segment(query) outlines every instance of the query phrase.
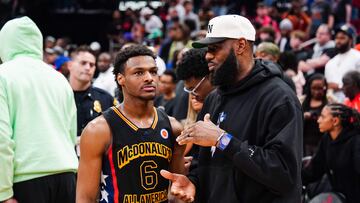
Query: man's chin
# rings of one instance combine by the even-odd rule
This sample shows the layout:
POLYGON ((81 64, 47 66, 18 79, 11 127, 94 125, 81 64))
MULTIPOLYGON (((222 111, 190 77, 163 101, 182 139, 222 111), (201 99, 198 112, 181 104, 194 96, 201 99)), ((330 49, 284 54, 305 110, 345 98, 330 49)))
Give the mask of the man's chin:
POLYGON ((156 95, 155 93, 152 95, 146 95, 140 96, 140 98, 146 101, 150 101, 155 99, 156 95))

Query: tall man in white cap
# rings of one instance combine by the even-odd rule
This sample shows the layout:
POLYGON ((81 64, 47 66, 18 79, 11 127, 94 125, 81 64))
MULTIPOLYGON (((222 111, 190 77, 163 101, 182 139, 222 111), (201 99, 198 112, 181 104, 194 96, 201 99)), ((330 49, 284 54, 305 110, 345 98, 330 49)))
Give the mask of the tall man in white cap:
POLYGON ((302 129, 303 128, 301 106, 295 94, 283 80, 283 73, 277 65, 266 61, 253 59, 253 43, 255 39, 255 29, 248 19, 237 15, 226 15, 213 18, 209 23, 207 36, 202 40, 193 43, 193 47, 198 48, 208 46, 206 57, 209 67, 211 83, 219 88, 207 97, 201 115, 206 114, 203 121, 199 121, 183 131, 177 140, 181 144, 193 143, 200 146, 198 167, 190 172, 188 177, 163 170, 162 175, 172 181, 171 193, 183 200, 189 202, 194 200, 198 202, 254 202, 258 203, 281 202, 301 202, 301 188, 302 129))

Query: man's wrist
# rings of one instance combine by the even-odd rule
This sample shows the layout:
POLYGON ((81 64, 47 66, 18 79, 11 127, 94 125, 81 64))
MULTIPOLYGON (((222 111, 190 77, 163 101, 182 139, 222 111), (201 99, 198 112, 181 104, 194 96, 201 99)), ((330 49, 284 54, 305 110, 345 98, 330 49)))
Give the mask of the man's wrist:
POLYGON ((229 144, 233 136, 231 134, 224 132, 220 138, 216 146, 216 147, 222 151, 226 149, 226 148, 229 144))
POLYGON ((226 131, 223 131, 217 139, 215 145, 215 147, 218 147, 219 145, 220 140, 226 133, 226 131))

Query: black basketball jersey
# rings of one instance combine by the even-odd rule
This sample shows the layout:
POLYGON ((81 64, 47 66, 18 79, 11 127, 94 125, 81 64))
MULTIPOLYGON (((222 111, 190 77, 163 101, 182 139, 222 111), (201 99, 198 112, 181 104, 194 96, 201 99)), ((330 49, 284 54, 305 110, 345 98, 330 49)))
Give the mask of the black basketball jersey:
POLYGON ((167 202, 169 181, 164 178, 160 175, 160 170, 163 169, 169 170, 175 139, 173 135, 170 122, 166 114, 161 110, 154 108, 155 116, 152 124, 150 128, 139 128, 123 115, 115 106, 102 113, 110 127, 112 134, 112 144, 104 155, 103 160, 100 187, 101 192, 100 203, 142 203, 167 202))

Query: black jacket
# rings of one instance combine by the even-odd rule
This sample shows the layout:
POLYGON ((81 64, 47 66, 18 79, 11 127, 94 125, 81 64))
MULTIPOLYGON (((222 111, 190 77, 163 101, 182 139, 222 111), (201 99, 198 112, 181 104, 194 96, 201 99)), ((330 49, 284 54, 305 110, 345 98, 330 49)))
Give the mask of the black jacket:
POLYGON ((256 60, 252 72, 233 87, 219 88, 210 94, 206 100, 201 114, 210 113, 212 121, 234 137, 224 151, 217 149, 212 157, 210 147, 200 147, 198 167, 190 172, 189 177, 196 187, 196 201, 203 203, 207 202, 246 203, 268 203, 272 202, 293 203, 300 203, 301 190, 302 131, 303 127, 301 106, 293 91, 283 80, 283 74, 278 66, 270 62, 256 60))
POLYGON ((360 203, 360 132, 352 129, 344 129, 334 141, 329 134, 324 134, 317 152, 309 164, 302 172, 303 181, 305 185, 320 179, 322 175, 326 173, 330 182, 334 192, 339 192, 345 195, 346 199, 346 202, 353 203, 360 203))
POLYGON ((75 100, 77 109, 77 127, 78 125, 77 132, 78 130, 77 135, 80 136, 82 131, 89 122, 98 116, 101 115, 102 111, 104 111, 110 107, 114 105, 115 102, 113 97, 107 92, 99 88, 98 88, 91 86, 86 90, 84 91, 74 91, 75 100))

